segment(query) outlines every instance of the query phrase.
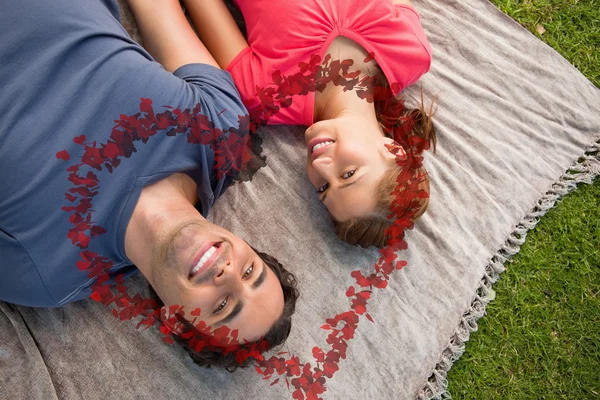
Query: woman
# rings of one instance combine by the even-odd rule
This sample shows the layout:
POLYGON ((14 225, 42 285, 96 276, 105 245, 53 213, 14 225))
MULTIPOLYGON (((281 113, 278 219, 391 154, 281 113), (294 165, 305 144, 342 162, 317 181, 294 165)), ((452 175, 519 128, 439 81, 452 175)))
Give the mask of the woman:
POLYGON ((409 0, 236 0, 247 25, 247 42, 224 3, 220 0, 183 0, 201 40, 221 67, 231 73, 246 106, 251 110, 268 96, 269 124, 303 124, 309 126, 305 133, 308 176, 331 215, 339 237, 353 244, 382 246, 386 244, 385 230, 396 220, 404 219, 402 226, 409 226, 427 209, 429 186, 427 175, 421 164, 423 151, 429 148, 430 141, 435 145, 435 133, 430 118, 424 110, 404 110, 402 102, 392 98, 428 71, 431 60, 431 50, 421 26, 419 17, 409 0), (412 189, 413 195, 401 205, 393 204, 395 195, 412 189), (388 92, 388 97, 376 95, 388 92), (330 79, 323 80, 324 72, 330 79))

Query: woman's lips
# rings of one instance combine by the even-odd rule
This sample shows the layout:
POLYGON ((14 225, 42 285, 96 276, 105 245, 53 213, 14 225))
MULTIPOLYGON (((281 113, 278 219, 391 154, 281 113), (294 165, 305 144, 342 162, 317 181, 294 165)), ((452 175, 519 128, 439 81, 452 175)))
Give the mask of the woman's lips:
POLYGON ((195 277, 203 273, 212 265, 219 255, 221 251, 221 243, 217 242, 207 244, 200 249, 193 259, 189 270, 188 277, 190 280, 195 277))
POLYGON ((336 141, 326 137, 320 137, 311 140, 307 146, 309 154, 312 159, 316 159, 320 155, 324 153, 327 149, 329 147, 336 141))

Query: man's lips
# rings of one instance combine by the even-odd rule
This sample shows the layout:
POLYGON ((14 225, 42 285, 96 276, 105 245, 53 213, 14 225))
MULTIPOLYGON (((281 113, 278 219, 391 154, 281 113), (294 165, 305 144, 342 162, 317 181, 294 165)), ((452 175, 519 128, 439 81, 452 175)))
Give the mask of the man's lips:
POLYGON ((207 244, 200 248, 194 257, 189 268, 188 279, 192 279, 197 276, 205 272, 214 262, 219 256, 221 252, 222 247, 220 242, 212 242, 207 244))

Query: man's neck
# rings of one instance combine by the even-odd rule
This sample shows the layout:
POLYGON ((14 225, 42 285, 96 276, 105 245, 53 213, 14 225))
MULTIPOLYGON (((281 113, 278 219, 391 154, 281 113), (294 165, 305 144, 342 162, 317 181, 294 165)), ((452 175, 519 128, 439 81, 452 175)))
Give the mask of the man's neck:
POLYGON ((176 173, 142 189, 140 196, 127 226, 125 237, 125 249, 126 255, 151 282, 151 272, 147 266, 152 265, 151 260, 160 249, 162 244, 174 228, 178 226, 183 219, 189 219, 190 213, 197 213, 199 218, 203 218, 194 206, 198 199, 196 183, 187 175, 180 173, 176 173))

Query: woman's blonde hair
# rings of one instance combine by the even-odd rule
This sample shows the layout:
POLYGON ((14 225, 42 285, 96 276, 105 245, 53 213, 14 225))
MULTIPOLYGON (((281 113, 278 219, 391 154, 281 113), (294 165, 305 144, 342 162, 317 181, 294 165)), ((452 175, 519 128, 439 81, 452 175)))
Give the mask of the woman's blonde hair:
POLYGON ((434 113, 435 97, 432 101, 428 111, 425 107, 423 91, 421 91, 421 103, 418 109, 405 109, 403 100, 390 95, 386 100, 375 100, 375 107, 378 120, 384 134, 402 146, 406 153, 406 159, 398 160, 388 168, 378 184, 376 205, 372 213, 367 216, 356 218, 342 222, 334 220, 334 227, 339 238, 351 244, 367 247, 371 246, 384 247, 393 233, 391 229, 402 229, 411 228, 414 223, 427 209, 429 202, 429 182, 428 173, 422 165, 423 152, 432 146, 435 153, 436 139, 436 132, 432 119, 434 113))

